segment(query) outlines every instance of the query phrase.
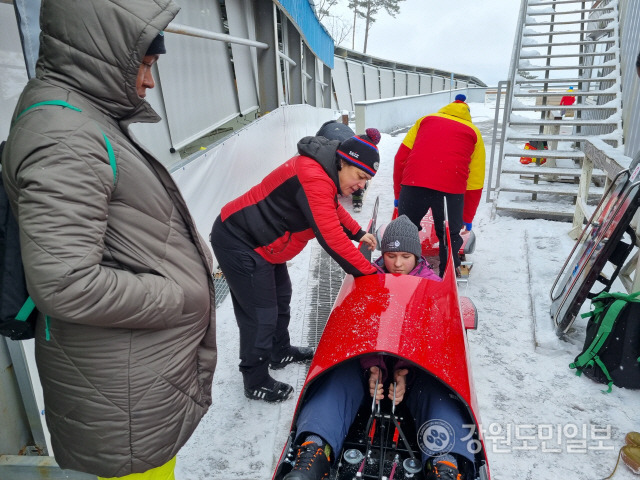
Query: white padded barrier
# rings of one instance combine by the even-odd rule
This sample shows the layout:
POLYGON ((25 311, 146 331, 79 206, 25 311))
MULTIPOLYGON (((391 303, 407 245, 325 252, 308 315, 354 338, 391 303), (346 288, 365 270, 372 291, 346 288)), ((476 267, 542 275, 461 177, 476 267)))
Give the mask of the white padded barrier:
POLYGON ((468 102, 484 102, 484 94, 485 88, 474 88, 470 89, 462 89, 425 94, 361 102, 355 103, 356 133, 362 134, 368 126, 377 128, 382 132, 388 133, 400 128, 411 125, 420 117, 435 112, 453 100, 458 93, 466 94, 468 102))

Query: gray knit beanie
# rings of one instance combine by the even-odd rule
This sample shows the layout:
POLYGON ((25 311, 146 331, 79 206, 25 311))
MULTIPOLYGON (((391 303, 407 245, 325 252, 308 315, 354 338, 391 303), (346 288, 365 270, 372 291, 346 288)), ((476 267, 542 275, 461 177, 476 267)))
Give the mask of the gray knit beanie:
POLYGON ((418 229, 409 219, 406 215, 401 215, 386 226, 381 243, 380 247, 383 254, 387 252, 410 252, 420 259, 422 252, 418 229))

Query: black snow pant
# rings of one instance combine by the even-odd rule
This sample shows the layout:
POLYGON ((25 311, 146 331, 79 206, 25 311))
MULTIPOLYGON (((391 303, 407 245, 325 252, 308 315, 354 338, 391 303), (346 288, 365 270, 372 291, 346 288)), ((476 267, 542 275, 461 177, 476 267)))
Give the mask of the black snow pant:
POLYGON ((268 366, 270 360, 276 360, 279 353, 290 346, 290 338, 288 328, 290 320, 290 302, 292 294, 292 286, 286 264, 271 264, 229 231, 218 216, 214 224, 210 238, 214 253, 229 287, 236 319, 240 333, 240 361, 239 368, 243 375, 244 387, 253 388, 264 384, 269 379, 268 366))
POLYGON ((435 230, 439 241, 439 258, 440 262, 439 273, 441 277, 444 275, 448 253, 446 249, 441 246, 445 244, 444 215, 444 202, 446 201, 451 238, 454 264, 455 268, 460 265, 459 250, 463 243, 460 233, 463 223, 464 194, 452 194, 426 188, 402 185, 398 203, 398 214, 407 216, 420 230, 421 221, 431 207, 435 230))

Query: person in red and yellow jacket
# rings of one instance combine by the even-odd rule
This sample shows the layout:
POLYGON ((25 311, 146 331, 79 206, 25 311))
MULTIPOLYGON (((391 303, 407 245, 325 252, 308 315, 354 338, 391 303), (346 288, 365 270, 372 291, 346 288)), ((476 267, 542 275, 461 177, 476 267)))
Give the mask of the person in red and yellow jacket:
POLYGON ((349 195, 361 187, 376 174, 380 160, 377 145, 381 137, 377 129, 367 129, 367 135, 349 137, 342 142, 320 136, 303 138, 298 144, 299 155, 293 157, 267 175, 259 184, 223 207, 213 226, 210 238, 214 253, 229 286, 240 334, 240 370, 243 375, 245 397, 252 399, 275 402, 286 400, 294 390, 290 385, 273 380, 267 368, 279 369, 292 362, 306 362, 314 356, 312 348, 291 346, 288 330, 292 289, 286 263, 299 253, 314 236, 320 244, 347 273, 357 276, 377 273, 375 269, 352 241, 361 241, 374 250, 376 243, 375 236, 365 232, 338 202, 337 194, 349 195))
MULTIPOLYGON (((420 118, 408 132, 397 152, 394 165, 394 195, 399 215, 405 214, 420 229, 420 222, 431 207, 436 233, 441 245, 444 239, 444 203, 446 199, 453 251, 457 252, 463 243, 460 233, 464 225, 470 231, 474 217, 481 198, 485 172, 485 149, 481 133, 472 122, 465 95, 456 95, 455 101, 445 106, 436 113, 420 118)), ((447 256, 445 249, 440 249, 440 276, 444 273, 447 256)), ((460 259, 454 254, 455 267, 459 267, 460 259)))

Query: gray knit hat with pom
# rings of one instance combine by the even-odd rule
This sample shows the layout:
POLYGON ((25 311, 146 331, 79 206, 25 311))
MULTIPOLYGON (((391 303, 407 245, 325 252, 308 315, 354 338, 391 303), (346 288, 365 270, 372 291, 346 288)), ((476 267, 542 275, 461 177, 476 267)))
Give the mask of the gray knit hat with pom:
POLYGON ((383 254, 387 252, 408 252, 413 254, 418 257, 421 257, 422 251, 418 229, 406 215, 401 215, 386 226, 381 243, 380 247, 383 254))

